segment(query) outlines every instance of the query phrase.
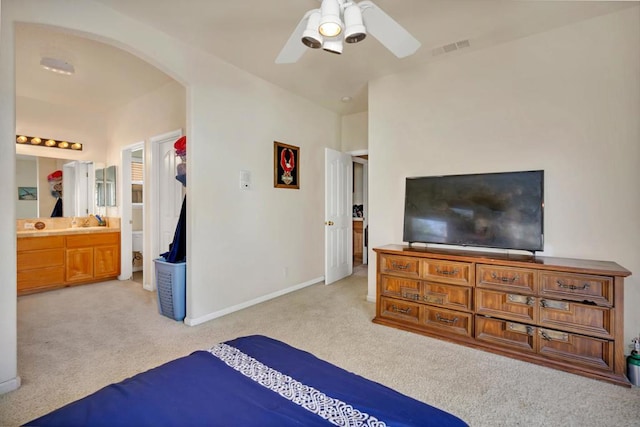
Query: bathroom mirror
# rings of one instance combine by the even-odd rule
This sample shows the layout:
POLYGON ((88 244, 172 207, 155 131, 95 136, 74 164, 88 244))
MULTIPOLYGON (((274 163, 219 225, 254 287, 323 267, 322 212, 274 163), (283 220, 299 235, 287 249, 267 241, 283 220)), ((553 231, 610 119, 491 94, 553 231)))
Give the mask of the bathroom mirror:
POLYGON ((95 172, 96 199, 96 206, 101 207, 105 207, 105 196, 104 173, 104 169, 96 169, 95 172))
POLYGON ((116 206, 116 166, 112 165, 103 169, 96 169, 95 174, 96 196, 96 205, 100 207, 112 207, 116 206))
MULTIPOLYGON (((88 170, 94 167, 94 162, 57 158, 53 158, 23 154, 16 154, 16 181, 17 187, 35 188, 37 192, 36 198, 19 198, 14 202, 16 207, 16 218, 20 219, 41 217, 46 218, 50 217, 58 200, 51 194, 50 186, 46 176, 56 170, 65 170, 65 165, 82 163, 88 170)), ((74 204, 78 203, 86 198, 87 204, 79 215, 70 211, 71 203, 63 211, 63 216, 71 216, 84 215, 95 211, 94 198, 95 198, 93 180, 89 179, 85 180, 76 179, 72 183, 67 180, 67 187, 62 191, 68 195, 81 195, 73 199, 74 204)))

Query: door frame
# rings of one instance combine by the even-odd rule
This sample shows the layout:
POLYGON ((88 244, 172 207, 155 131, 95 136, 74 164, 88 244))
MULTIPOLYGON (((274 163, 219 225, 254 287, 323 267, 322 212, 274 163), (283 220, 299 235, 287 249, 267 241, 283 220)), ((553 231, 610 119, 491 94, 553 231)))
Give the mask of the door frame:
MULTIPOLYGON (((145 141, 141 141, 126 146, 121 149, 120 194, 121 200, 120 204, 121 210, 120 214, 121 220, 120 230, 121 232, 121 273, 118 277, 119 280, 130 280, 133 274, 132 261, 132 208, 131 179, 131 152, 140 149, 144 149, 145 141)), ((143 218, 143 234, 146 227, 144 216, 143 218)), ((143 242, 143 253, 145 253, 144 240, 143 242)), ((145 269, 143 264, 143 278, 145 269)))

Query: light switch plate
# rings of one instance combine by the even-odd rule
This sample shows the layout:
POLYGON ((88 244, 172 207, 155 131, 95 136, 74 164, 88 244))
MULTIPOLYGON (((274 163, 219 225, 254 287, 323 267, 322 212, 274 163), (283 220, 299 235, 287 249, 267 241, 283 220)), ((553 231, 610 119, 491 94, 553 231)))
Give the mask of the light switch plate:
POLYGON ((251 187, 251 175, 250 171, 245 170, 241 170, 240 173, 240 188, 244 190, 249 190, 251 187))

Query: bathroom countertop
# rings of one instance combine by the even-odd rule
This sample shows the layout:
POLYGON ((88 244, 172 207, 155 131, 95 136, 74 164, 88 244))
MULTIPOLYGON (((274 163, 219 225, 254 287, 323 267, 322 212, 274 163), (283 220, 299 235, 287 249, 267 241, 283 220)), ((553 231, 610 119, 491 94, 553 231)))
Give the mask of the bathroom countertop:
POLYGON ((57 229, 50 229, 34 230, 30 229, 24 230, 18 230, 16 233, 18 238, 23 237, 36 237, 56 235, 73 234, 105 233, 112 232, 120 232, 120 227, 96 226, 90 226, 88 227, 77 227, 57 229))

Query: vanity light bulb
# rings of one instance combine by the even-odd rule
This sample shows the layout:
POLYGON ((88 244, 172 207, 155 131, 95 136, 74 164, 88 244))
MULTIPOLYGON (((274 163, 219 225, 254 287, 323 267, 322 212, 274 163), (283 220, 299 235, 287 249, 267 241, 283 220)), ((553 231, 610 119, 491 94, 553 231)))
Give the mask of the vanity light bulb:
POLYGON ((27 137, 22 135, 20 136, 18 136, 17 139, 16 139, 18 143, 23 143, 27 142, 27 137))
POLYGON ((51 147, 56 145, 56 141, 51 139, 50 139, 45 142, 45 145, 51 147))
POLYGON ((69 144, 68 142, 64 141, 63 141, 58 144, 59 149, 60 148, 68 148, 69 144))

